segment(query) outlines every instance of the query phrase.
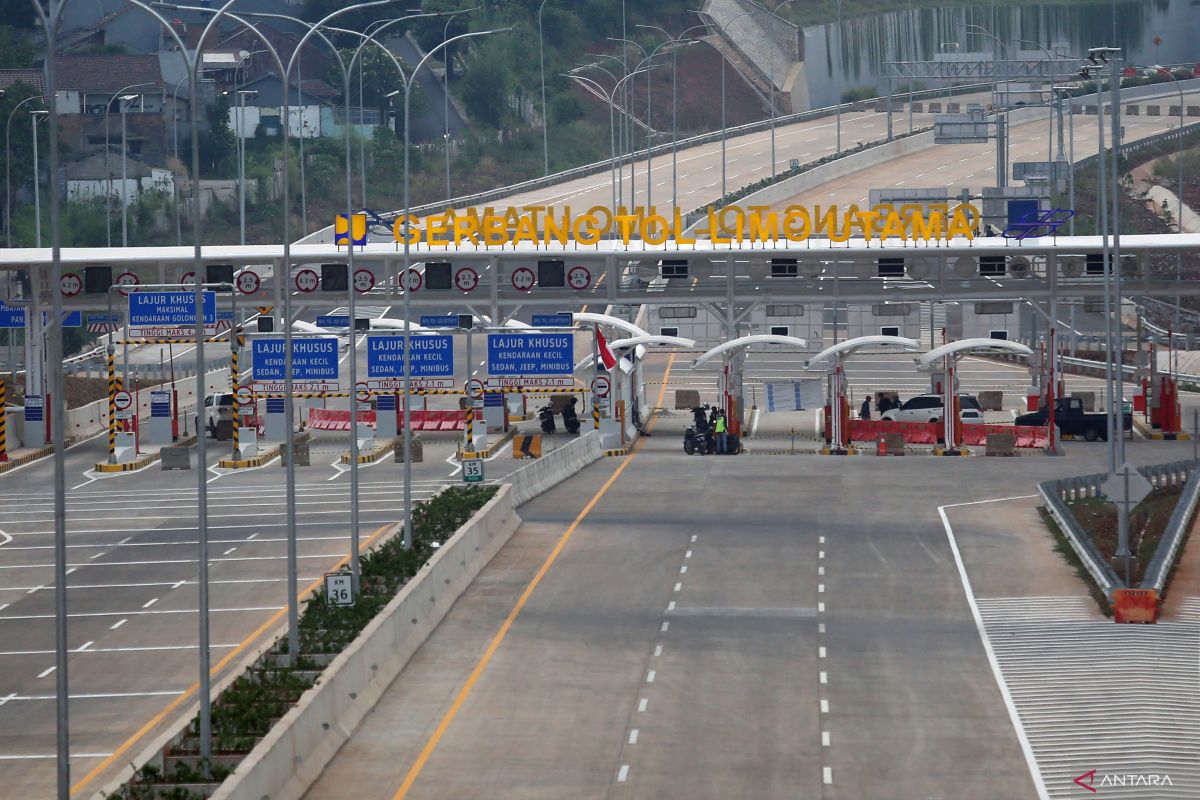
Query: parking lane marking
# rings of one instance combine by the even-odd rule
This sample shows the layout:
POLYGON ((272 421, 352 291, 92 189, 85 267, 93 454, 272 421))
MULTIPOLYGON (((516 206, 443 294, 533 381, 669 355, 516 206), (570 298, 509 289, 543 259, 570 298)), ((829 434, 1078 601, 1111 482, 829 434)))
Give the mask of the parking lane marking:
POLYGON ((117 622, 111 626, 110 625, 110 630, 116 630, 123 626, 128 620, 127 618, 123 618, 117 622))

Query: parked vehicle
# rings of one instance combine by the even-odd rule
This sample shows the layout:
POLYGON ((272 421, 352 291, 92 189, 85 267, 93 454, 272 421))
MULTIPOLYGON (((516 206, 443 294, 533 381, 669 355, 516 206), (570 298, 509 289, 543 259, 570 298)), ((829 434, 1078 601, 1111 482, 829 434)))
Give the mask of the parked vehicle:
POLYGON ((548 404, 539 410, 538 415, 542 432, 546 434, 554 434, 556 430, 555 418, 553 410, 552 404, 548 404))
POLYGON ((707 453, 709 449, 709 438, 707 434, 707 428, 698 430, 694 425, 685 429, 684 434, 683 450, 689 455, 697 453, 703 455, 707 453))
MULTIPOLYGON (((927 394, 914 397, 902 403, 899 408, 893 408, 883 413, 882 419, 887 421, 910 422, 940 422, 943 416, 943 397, 939 394, 927 394)), ((965 423, 983 423, 984 413, 977 399, 972 395, 959 394, 960 418, 965 423)))
POLYGON ((575 435, 579 433, 580 427, 580 423, 573 402, 563 406, 562 414, 564 427, 568 434, 575 435))
MULTIPOLYGON (((1108 427, 1107 413, 1086 413, 1080 398, 1058 398, 1055 403, 1055 426, 1061 434, 1081 436, 1088 441, 1099 441, 1107 439, 1108 427)), ((1015 420, 1015 424, 1021 426, 1043 426, 1047 424, 1048 414, 1048 406, 1043 406, 1037 411, 1018 416, 1015 420)), ((1132 427, 1132 413, 1126 410, 1122 415, 1122 431, 1129 431, 1132 427)))

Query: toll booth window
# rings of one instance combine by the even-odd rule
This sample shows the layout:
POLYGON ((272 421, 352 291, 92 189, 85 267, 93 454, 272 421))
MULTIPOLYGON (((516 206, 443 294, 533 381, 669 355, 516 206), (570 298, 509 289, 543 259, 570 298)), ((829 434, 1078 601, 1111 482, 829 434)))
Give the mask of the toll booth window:
POLYGON ((664 260, 660 262, 660 274, 663 279, 686 279, 688 276, 688 264, 686 260, 664 260))
POLYGON ((540 260, 538 263, 538 286, 544 288, 561 288, 565 286, 565 266, 563 261, 559 260, 540 260))
POLYGON ((777 336, 790 336, 790 326, 770 326, 770 334, 777 336))
POLYGON ((1008 330, 991 330, 989 336, 989 338, 996 340, 1008 340, 1008 330))
POLYGON ((695 318, 697 311, 695 307, 691 306, 676 306, 674 307, 667 306, 658 308, 658 314, 661 319, 678 319, 695 318))
POLYGON ((348 290, 348 279, 347 264, 321 264, 321 290, 328 292, 340 291, 344 292, 348 290))
POLYGON ((671 326, 669 327, 660 327, 659 331, 659 335, 664 336, 679 336, 678 330, 679 331, 678 327, 671 326))
POLYGON ((1086 269, 1085 271, 1087 275, 1104 275, 1104 253, 1088 253, 1086 256, 1086 269))
POLYGON ((778 258, 771 261, 771 277, 776 278, 793 278, 798 277, 798 263, 797 259, 778 258))
POLYGON ((889 257, 891 258, 878 258, 878 276, 886 278, 900 278, 904 277, 904 258, 889 257))
POLYGON ((981 256, 979 260, 979 271, 981 276, 986 277, 996 277, 1003 276, 1007 274, 1006 256, 981 256))
POLYGON ((881 335, 888 336, 900 336, 900 328, 897 326, 882 326, 880 330, 881 335))
POLYGON ((447 262, 426 262, 424 276, 424 285, 427 290, 449 290, 452 286, 451 264, 447 262))

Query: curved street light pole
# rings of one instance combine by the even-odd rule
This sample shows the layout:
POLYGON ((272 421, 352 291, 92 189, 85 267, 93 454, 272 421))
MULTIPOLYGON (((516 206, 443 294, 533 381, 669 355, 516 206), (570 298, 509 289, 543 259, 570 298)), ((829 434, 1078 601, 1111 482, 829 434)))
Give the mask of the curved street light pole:
MULTIPOLYGON (((105 200, 106 222, 106 247, 112 247, 111 232, 111 201, 113 190, 112 177, 109 167, 110 136, 109 115, 112 104, 123 94, 133 88, 138 88, 151 85, 150 83, 136 83, 127 86, 112 95, 106 104, 104 113, 105 131, 104 167, 107 183, 107 194, 105 200)), ((124 186, 121 193, 124 198, 124 186)))
POLYGON ((611 167, 613 186, 612 208, 615 214, 618 202, 616 185, 618 176, 617 172, 616 143, 614 118, 615 100, 619 88, 628 80, 634 76, 653 68, 649 67, 645 69, 636 70, 618 80, 607 70, 595 64, 591 64, 576 68, 576 70, 591 68, 601 69, 616 81, 611 91, 605 91, 602 85, 590 78, 577 74, 574 69, 563 76, 591 85, 604 97, 609 107, 610 115, 610 136, 612 153, 611 158, 611 167))
MULTIPOLYGON (((544 58, 544 39, 542 19, 542 15, 545 5, 550 0, 541 0, 538 10, 539 52, 539 63, 541 79, 541 105, 543 136, 544 176, 549 174, 548 155, 548 111, 546 107, 546 92, 544 58)), ((448 188, 447 200, 449 200, 449 190, 448 188)), ((449 157, 447 153, 447 164, 449 157)), ((449 143, 447 138, 447 148, 449 143)), ((447 165, 447 174, 449 169, 447 165)), ((449 187, 449 178, 447 182, 449 187)))
MULTIPOLYGON (((450 164, 451 160, 451 140, 449 124, 449 98, 452 60, 449 48, 446 48, 443 55, 444 65, 443 93, 444 103, 444 141, 446 188, 446 200, 448 205, 452 197, 450 164)), ((443 41, 448 40, 448 28, 456 15, 475 11, 479 7, 467 8, 449 14, 443 30, 443 41)), ((544 65, 542 91, 543 116, 544 157, 546 161, 546 174, 548 174, 548 159, 546 147, 544 65)), ((540 8, 539 11, 539 36, 541 35, 540 28, 540 8)))
POLYGON ((14 115, 24 104, 34 101, 45 102, 40 95, 34 95, 21 101, 10 111, 6 124, 5 147, 5 219, 6 245, 9 249, 13 247, 11 229, 11 207, 13 200, 13 194, 11 188, 11 126, 14 115))

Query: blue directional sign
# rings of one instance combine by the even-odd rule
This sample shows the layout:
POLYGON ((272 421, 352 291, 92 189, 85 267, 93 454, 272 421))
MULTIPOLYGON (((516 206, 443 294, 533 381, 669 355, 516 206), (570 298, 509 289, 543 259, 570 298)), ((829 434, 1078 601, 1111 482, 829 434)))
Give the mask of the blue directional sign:
MULTIPOLYGON (((70 311, 68 312, 63 312, 62 323, 62 327, 82 327, 82 312, 78 311, 70 311)), ((49 324, 49 312, 42 311, 42 323, 44 327, 49 324)))
MULTIPOLYGON (((444 335, 419 335, 410 337, 410 361, 411 377, 454 377, 453 337, 444 335)), ((404 374, 404 337, 399 335, 368 336, 367 357, 367 379, 384 378, 402 378, 404 374)))
POLYGON ((532 321, 533 326, 538 327, 571 327, 573 323, 571 313, 558 313, 556 314, 534 314, 532 321))
POLYGON ((349 328, 349 315, 326 315, 324 316, 318 316, 316 322, 317 327, 326 328, 349 328))
POLYGON ((90 325, 120 325, 120 318, 119 314, 90 313, 90 311, 87 315, 87 323, 90 325))
POLYGON ((459 328, 460 319, 458 315, 421 315, 419 324, 424 327, 433 328, 459 328))
POLYGON ((227 311, 217 311, 216 316, 217 321, 232 321, 233 317, 233 313, 232 309, 227 311))
MULTIPOLYGON (((134 292, 129 295, 129 327, 189 327, 196 325, 195 297, 193 292, 134 292)), ((205 291, 203 295, 203 325, 215 325, 217 320, 215 292, 205 291)))
MULTIPOLYGON (((335 381, 339 379, 338 340, 332 337, 295 337, 292 342, 292 376, 295 381, 335 381)), ((253 372, 255 381, 283 381, 285 377, 285 343, 283 337, 253 338, 252 343, 253 372)))
POLYGON ((0 328, 25 328, 25 306, 13 306, 7 305, 0 301, 0 328))
POLYGON ((496 333, 488 335, 488 371, 491 376, 501 376, 570 375, 573 371, 573 359, 574 347, 573 334, 496 333))

